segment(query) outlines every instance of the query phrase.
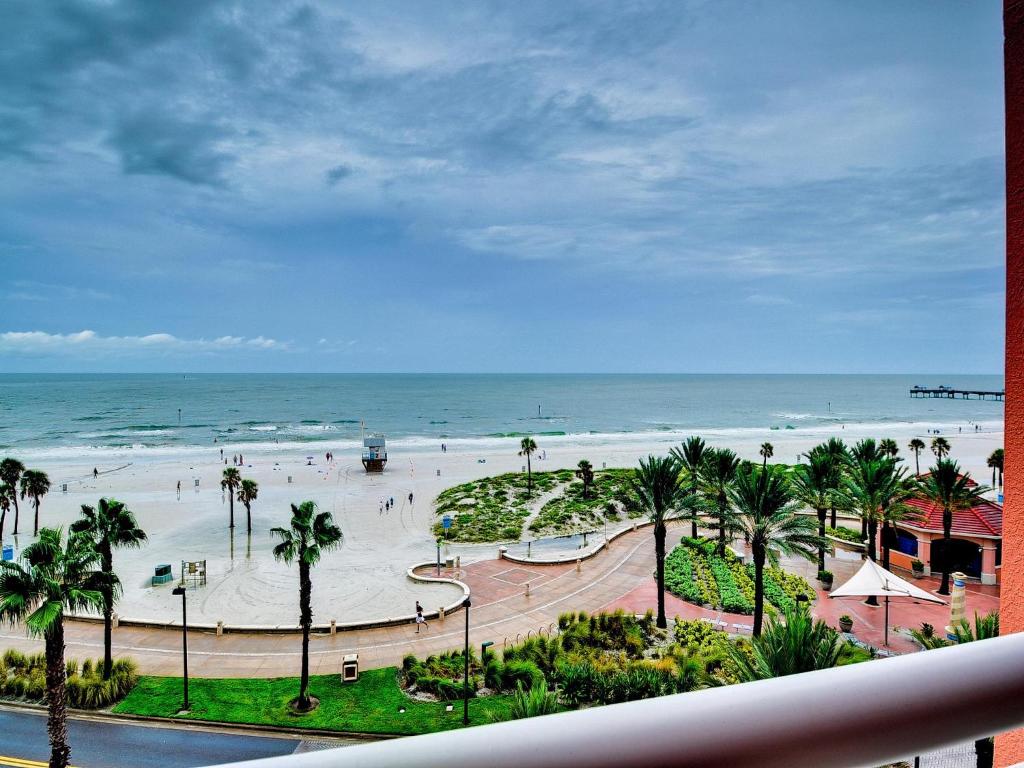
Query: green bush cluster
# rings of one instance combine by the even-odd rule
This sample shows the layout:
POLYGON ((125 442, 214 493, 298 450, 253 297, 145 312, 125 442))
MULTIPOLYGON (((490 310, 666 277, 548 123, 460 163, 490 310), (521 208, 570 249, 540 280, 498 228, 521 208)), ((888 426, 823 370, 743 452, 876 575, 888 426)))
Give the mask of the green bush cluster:
POLYGON ((835 538, 852 543, 858 544, 862 544, 864 540, 860 530, 852 529, 844 526, 840 526, 835 528, 829 527, 826 528, 826 534, 835 538))
POLYGON ((532 534, 559 534, 600 527, 607 521, 620 521, 624 516, 629 519, 640 517, 643 513, 640 503, 630 485, 635 470, 616 468, 596 471, 593 483, 586 496, 583 495, 583 483, 577 480, 568 484, 561 495, 548 501, 541 509, 528 528, 532 534))
MULTIPOLYGON (((724 556, 715 555, 715 541, 707 539, 686 537, 665 559, 665 589, 685 600, 700 605, 709 605, 733 613, 752 614, 754 605, 754 564, 744 564, 728 550, 724 556)), ((780 568, 767 567, 764 572, 763 582, 766 602, 769 609, 782 609, 793 606, 797 594, 803 594, 813 601, 817 594, 802 577, 788 573, 780 568)))
MULTIPOLYGON (((437 519, 432 529, 435 536, 440 538, 445 536, 441 520, 446 515, 451 516, 453 523, 446 536, 451 540, 465 542, 515 541, 521 539, 523 524, 530 513, 527 473, 507 473, 470 482, 447 489, 438 496, 436 502, 437 519)), ((560 484, 570 482, 574 475, 570 469, 551 472, 533 472, 533 496, 551 491, 560 484)))
MULTIPOLYGON (((432 655, 422 660, 411 654, 404 657, 400 675, 404 687, 411 691, 431 694, 444 701, 460 699, 464 696, 465 657, 463 651, 450 651, 440 654, 432 655)), ((470 670, 469 687, 470 693, 474 697, 481 684, 480 674, 482 670, 478 661, 470 650, 470 670)))
MULTIPOLYGON (((77 660, 71 659, 66 662, 66 683, 69 707, 83 709, 95 709, 107 706, 123 698, 136 684, 138 678, 136 664, 131 659, 118 659, 114 661, 110 679, 102 680, 102 660, 85 660, 80 667, 77 660)), ((45 656, 41 654, 27 655, 12 649, 6 651, 0 659, 0 697, 41 703, 46 700, 45 656)))

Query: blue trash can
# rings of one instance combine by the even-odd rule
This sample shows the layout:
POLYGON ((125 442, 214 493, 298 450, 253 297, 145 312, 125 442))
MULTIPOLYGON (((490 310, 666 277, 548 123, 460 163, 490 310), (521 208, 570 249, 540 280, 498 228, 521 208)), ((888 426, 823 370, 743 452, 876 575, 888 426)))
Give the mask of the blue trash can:
POLYGON ((13 545, 9 544, 2 547, 2 561, 14 561, 14 549, 13 545))

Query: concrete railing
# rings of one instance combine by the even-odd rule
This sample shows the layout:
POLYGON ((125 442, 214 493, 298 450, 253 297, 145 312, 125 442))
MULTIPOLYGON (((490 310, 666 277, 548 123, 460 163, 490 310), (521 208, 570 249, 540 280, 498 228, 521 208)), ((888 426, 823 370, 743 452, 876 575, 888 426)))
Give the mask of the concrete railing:
POLYGON ((876 766, 949 745, 992 735, 1024 725, 1024 633, 817 672, 652 699, 352 747, 232 764, 238 768, 430 768, 471 768, 546 768, 551 765, 593 768, 647 768, 675 766, 757 766, 761 768, 876 766))

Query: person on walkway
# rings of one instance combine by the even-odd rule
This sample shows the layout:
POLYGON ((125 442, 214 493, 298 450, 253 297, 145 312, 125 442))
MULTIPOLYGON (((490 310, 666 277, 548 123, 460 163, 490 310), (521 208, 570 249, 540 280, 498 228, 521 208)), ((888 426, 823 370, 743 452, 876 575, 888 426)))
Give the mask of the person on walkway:
POLYGON ((413 501, 413 494, 411 491, 408 496, 408 500, 410 505, 412 505, 413 501))
POLYGON ((98 478, 98 469, 94 467, 93 473, 94 477, 94 480, 98 478))
POLYGON ((178 480, 176 489, 177 495, 177 499, 180 500, 181 486, 181 482, 182 481, 178 480))
POLYGON ((429 630, 429 625, 426 621, 423 615, 422 608, 418 608, 416 616, 416 620, 417 628, 416 633, 419 634, 421 625, 425 628, 429 630))

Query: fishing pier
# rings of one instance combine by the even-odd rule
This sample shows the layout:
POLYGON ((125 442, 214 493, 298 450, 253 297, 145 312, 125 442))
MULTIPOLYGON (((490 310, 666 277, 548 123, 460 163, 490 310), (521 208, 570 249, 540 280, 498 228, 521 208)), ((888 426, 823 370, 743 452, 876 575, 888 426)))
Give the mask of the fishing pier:
POLYGON ((912 387, 909 391, 911 398, 936 398, 959 399, 973 399, 1001 401, 1005 401, 1005 390, 994 391, 957 389, 945 386, 931 387, 918 386, 912 387))

